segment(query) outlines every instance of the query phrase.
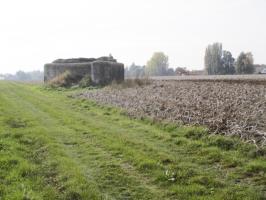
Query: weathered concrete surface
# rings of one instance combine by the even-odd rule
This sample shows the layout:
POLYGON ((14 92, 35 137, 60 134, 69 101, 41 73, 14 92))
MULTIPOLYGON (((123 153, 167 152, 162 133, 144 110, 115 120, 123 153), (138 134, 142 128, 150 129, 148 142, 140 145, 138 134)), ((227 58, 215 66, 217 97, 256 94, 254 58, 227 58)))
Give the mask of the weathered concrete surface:
POLYGON ((44 82, 48 82, 63 73, 69 71, 77 84, 86 74, 90 76, 93 84, 98 85, 105 85, 110 83, 113 81, 122 82, 124 79, 124 64, 118 62, 111 57, 101 57, 97 59, 93 58, 84 58, 64 59, 60 59, 56 60, 52 63, 46 64, 44 67, 44 82))

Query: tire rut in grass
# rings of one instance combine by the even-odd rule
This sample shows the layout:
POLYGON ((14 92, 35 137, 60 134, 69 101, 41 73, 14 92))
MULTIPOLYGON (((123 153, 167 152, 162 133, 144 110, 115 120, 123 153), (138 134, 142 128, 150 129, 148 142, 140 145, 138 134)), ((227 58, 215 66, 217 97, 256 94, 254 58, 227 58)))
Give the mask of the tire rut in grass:
MULTIPOLYGON (((137 181, 133 180, 129 180, 131 179, 134 179, 128 174, 124 174, 120 175, 121 180, 122 179, 128 179, 128 180, 123 180, 125 181, 119 184, 124 184, 119 188, 122 188, 120 192, 122 192, 123 188, 126 184, 128 188, 129 186, 130 188, 130 182, 135 182, 130 189, 133 190, 128 192, 124 187, 125 192, 124 193, 124 197, 128 196, 129 199, 130 197, 130 195, 134 194, 134 190, 136 190, 135 195, 140 195, 147 196, 147 199, 155 199, 151 197, 152 195, 147 191, 141 192, 145 187, 142 188, 137 181), (133 188, 136 187, 135 189, 133 188)), ((112 164, 105 163, 104 165, 101 165, 105 168, 101 170, 104 171, 111 173, 113 178, 114 178, 119 174, 124 173, 119 166, 112 164), (115 172, 116 170, 118 174, 113 173, 111 172, 115 172), (108 165, 111 168, 109 169, 108 170, 108 165)), ((24 106, 26 109, 30 107, 31 108, 35 108, 34 104, 29 103, 28 99, 25 103, 23 98, 21 98, 20 101, 21 105, 25 104, 24 105, 24 106)), ((65 144, 63 145, 67 146, 64 150, 69 149, 75 147, 76 142, 69 142, 67 141, 63 143, 65 144)), ((40 110, 37 111, 34 109, 35 111, 33 112, 37 115, 43 115, 42 111, 40 110)), ((58 119, 54 118, 53 119, 54 123, 56 123, 52 125, 56 125, 57 122, 58 124, 58 119)), ((74 156, 70 156, 73 158, 75 158, 75 154, 74 156)), ((79 158, 75 160, 79 160, 81 159, 79 156, 79 158)), ((77 165, 81 164, 79 161, 77 165)), ((56 139, 60 142, 59 138, 56 139)), ((108 183, 108 181, 106 185, 110 184, 108 183)), ((83 167, 86 168, 86 165, 83 167)), ((61 135, 64 137, 66 136, 61 135)), ((105 178, 103 177, 102 177, 103 179, 105 178)), ((93 166, 96 167, 98 166, 93 166)))
MULTIPOLYGON (((45 97, 38 96, 38 98, 45 99, 46 99, 47 102, 48 98, 43 98, 45 97)), ((54 118, 53 121, 55 122, 59 120, 54 118)), ((140 174, 139 173, 138 177, 144 176, 140 174)), ((107 141, 110 140, 110 138, 108 139, 109 138, 106 139, 107 141)), ((49 105, 51 108, 51 104, 46 104, 49 105)), ((106 151, 110 151, 110 147, 109 149, 106 151)), ((29 98, 29 97, 27 94, 27 98, 29 98)), ((28 104, 28 100, 26 103, 28 104)), ((34 96, 33 97, 35 96, 32 94, 30 94, 34 96)), ((50 116, 53 117, 55 116, 50 116)), ((155 187, 154 185, 153 187, 155 187)), ((36 101, 36 98, 35 99, 36 101)), ((29 99, 29 100, 30 100, 31 99, 29 99)), ((31 104, 31 106, 32 106, 32 105, 31 104)), ((40 113, 40 110, 39 111, 40 113)), ((73 129, 73 131, 74 131, 74 130, 73 129)), ((71 136, 70 135, 70 137, 71 137, 71 136)), ((106 148, 106 147, 105 146, 105 148, 106 148)), ((135 173, 136 175, 136 172, 135 173)), ((146 177, 146 179, 147 179, 147 178, 146 177)))

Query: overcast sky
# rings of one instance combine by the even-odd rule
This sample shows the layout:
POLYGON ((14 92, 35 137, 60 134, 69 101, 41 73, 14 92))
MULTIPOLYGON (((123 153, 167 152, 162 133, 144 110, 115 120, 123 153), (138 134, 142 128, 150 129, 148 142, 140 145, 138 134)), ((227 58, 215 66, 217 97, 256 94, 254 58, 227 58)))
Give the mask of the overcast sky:
POLYGON ((194 69, 203 69, 203 58, 205 49, 208 44, 215 42, 222 42, 224 49, 232 51, 234 58, 242 51, 252 51, 256 63, 266 63, 266 0, 0 0, 0 73, 13 73, 18 70, 42 70, 44 64, 59 58, 86 57, 98 57, 111 54, 120 61, 128 65, 134 62, 141 65, 145 65, 148 59, 152 56, 153 52, 162 51, 169 56, 170 67, 175 67, 179 66, 194 69))

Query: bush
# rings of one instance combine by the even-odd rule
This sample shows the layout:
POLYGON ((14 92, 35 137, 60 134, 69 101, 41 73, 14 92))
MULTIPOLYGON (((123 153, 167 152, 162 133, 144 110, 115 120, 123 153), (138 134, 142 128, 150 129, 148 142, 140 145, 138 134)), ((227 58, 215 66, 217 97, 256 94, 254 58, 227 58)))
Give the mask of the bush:
POLYGON ((70 71, 65 71, 65 72, 59 75, 48 82, 48 85, 55 87, 68 87, 72 85, 73 81, 73 77, 70 71))
POLYGON ((92 84, 91 76, 88 74, 84 76, 79 83, 79 86, 83 88, 91 86, 92 84))

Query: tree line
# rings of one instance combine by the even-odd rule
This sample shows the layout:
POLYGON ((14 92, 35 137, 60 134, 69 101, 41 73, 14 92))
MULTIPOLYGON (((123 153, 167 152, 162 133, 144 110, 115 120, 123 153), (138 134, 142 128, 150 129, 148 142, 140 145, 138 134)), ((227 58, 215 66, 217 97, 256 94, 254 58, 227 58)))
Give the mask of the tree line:
MULTIPOLYGON (((237 59, 233 57, 231 52, 223 49, 221 43, 215 43, 210 45, 206 48, 204 60, 205 67, 205 71, 210 75, 238 74, 250 74, 254 73, 255 69, 254 61, 253 56, 251 52, 241 52, 237 59)), ((162 52, 155 52, 149 60, 145 66, 137 65, 133 63, 129 66, 125 68, 125 77, 133 77, 156 76, 172 76, 180 74, 189 74, 189 72, 186 68, 178 67, 175 69, 169 67, 169 57, 162 52)), ((9 74, 0 75, 0 79, 20 81, 43 81, 43 72, 39 71, 26 72, 22 71, 18 71, 15 75, 9 74)))
POLYGON ((125 76, 128 77, 135 77, 154 76, 171 76, 176 74, 175 70, 173 68, 169 68, 169 60, 167 55, 166 55, 162 52, 155 52, 145 66, 135 65, 137 64, 133 63, 128 67, 125 68, 125 76))
POLYGON ((250 52, 244 53, 246 52, 241 52, 239 56, 235 59, 230 51, 224 50, 223 51, 222 44, 220 43, 215 43, 210 45, 206 48, 204 60, 206 72, 210 75, 215 75, 236 74, 250 74, 254 73, 255 69, 254 61, 252 53, 250 52))
MULTIPOLYGON (((253 56, 251 52, 241 52, 239 56, 235 59, 230 51, 224 50, 221 43, 216 43, 209 45, 206 49, 204 59, 205 70, 207 74, 212 75, 240 74, 251 74, 255 72, 255 68, 253 56)), ((145 66, 135 65, 137 64, 133 63, 128 67, 125 68, 125 76, 130 77, 158 76, 171 76, 179 74, 189 74, 189 71, 184 68, 179 67, 175 69, 169 67, 168 56, 161 52, 155 52, 145 66)))
POLYGON ((14 74, 0 74, 0 78, 1 76, 4 80, 21 81, 43 81, 43 78, 44 76, 42 71, 36 71, 26 72, 19 70, 21 71, 18 71, 14 74))

